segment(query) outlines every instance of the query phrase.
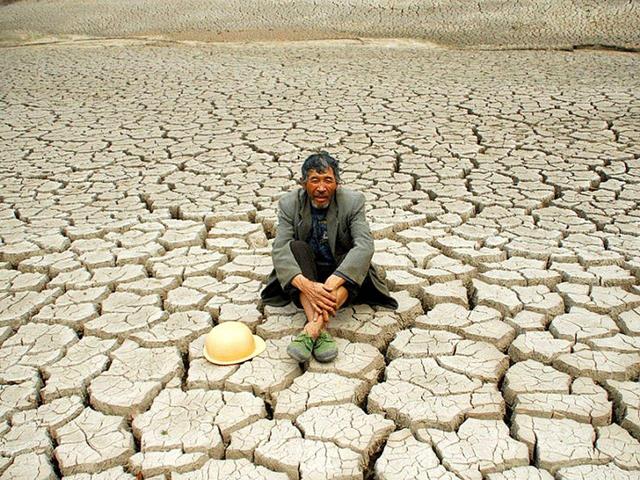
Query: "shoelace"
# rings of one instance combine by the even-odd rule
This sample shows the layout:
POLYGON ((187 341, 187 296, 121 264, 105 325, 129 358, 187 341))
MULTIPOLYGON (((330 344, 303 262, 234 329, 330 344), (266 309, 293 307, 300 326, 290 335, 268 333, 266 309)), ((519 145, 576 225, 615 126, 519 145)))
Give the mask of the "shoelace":
POLYGON ((310 350, 312 350, 314 345, 314 341, 313 340, 310 336, 306 335, 300 335, 296 340, 296 341, 300 341, 302 343, 310 350))
POLYGON ((331 337, 325 332, 321 332, 319 336, 318 336, 316 340, 315 345, 317 347, 323 344, 323 343, 331 341, 331 337))

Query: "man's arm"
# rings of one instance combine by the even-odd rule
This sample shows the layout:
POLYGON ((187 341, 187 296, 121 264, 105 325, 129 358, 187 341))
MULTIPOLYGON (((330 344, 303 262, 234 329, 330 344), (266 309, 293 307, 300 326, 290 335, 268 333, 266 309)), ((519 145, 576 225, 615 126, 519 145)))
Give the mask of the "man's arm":
POLYGON ((341 276, 334 273, 328 277, 324 283, 324 285, 328 287, 330 290, 334 291, 345 284, 346 280, 341 276))
POLYGON ((316 312, 321 315, 325 313, 333 315, 336 310, 336 294, 325 284, 308 279, 301 274, 299 274, 291 281, 292 285, 308 298, 316 312))
POLYGON ((358 197, 356 201, 354 214, 350 217, 349 226, 351 235, 353 242, 353 246, 349 251, 340 264, 336 272, 351 280, 358 285, 362 284, 368 272, 374 251, 374 243, 365 214, 364 195, 358 193, 358 197))

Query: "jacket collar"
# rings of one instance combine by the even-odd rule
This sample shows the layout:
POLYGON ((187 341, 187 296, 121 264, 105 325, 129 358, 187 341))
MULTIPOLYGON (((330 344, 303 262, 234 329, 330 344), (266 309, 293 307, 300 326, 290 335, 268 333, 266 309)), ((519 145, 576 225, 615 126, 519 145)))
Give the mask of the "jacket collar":
POLYGON ((306 241, 311 231, 312 226, 311 213, 311 209, 310 200, 305 190, 301 188, 299 197, 300 201, 300 210, 299 208, 300 218, 298 224, 300 229, 299 232, 299 236, 298 240, 306 241))

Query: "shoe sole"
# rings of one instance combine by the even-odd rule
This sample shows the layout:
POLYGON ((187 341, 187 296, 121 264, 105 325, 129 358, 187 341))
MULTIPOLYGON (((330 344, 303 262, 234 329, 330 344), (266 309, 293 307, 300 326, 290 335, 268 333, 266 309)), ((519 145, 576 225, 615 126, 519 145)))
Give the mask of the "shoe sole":
POLYGON ((331 352, 327 354, 323 355, 318 355, 314 354, 314 358, 319 362, 323 363, 327 363, 330 362, 336 358, 338 354, 337 350, 336 352, 331 352))
POLYGON ((311 355, 306 356, 306 357, 301 354, 296 350, 294 350, 287 348, 287 352, 289 356, 300 363, 304 363, 309 360, 309 359, 311 355))

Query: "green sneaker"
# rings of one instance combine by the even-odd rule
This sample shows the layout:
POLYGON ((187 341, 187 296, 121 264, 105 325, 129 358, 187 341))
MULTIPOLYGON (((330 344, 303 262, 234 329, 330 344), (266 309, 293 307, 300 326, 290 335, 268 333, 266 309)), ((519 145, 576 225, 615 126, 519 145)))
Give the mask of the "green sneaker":
POLYGON ((325 363, 334 360, 338 354, 337 344, 331 335, 327 331, 322 331, 316 340, 313 349, 313 355, 317 361, 325 363))
POLYGON ((299 362, 302 363, 306 362, 311 356, 314 345, 314 341, 308 334, 303 332, 294 339, 290 343, 287 348, 287 353, 293 358, 299 362))

